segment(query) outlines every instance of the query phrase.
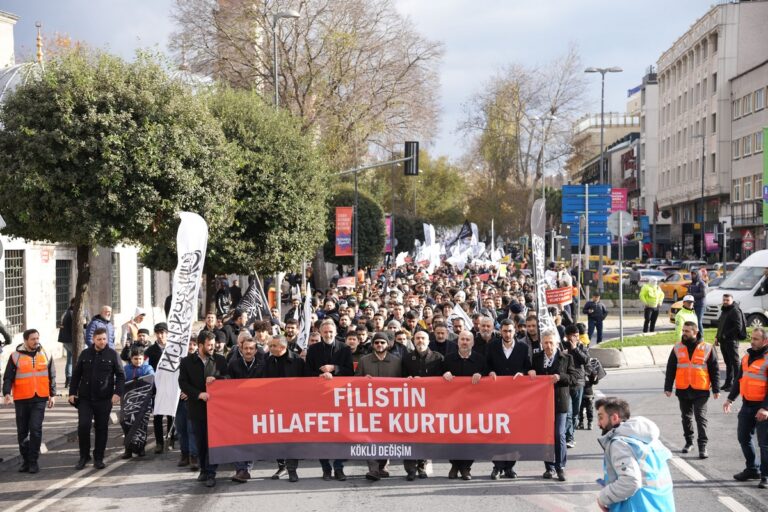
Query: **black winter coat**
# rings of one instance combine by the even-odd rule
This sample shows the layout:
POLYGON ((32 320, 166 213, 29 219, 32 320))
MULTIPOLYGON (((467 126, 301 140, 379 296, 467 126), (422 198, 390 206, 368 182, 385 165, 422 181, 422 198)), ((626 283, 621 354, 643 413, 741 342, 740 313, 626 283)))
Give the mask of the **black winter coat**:
POLYGON ((555 385, 555 413, 567 413, 571 401, 569 387, 577 381, 578 375, 574 366, 572 357, 568 354, 558 350, 554 363, 549 368, 544 368, 544 353, 543 351, 533 355, 532 365, 537 375, 559 375, 560 379, 555 385))
POLYGON ((718 327, 716 337, 719 342, 730 342, 742 340, 742 331, 745 327, 743 314, 738 305, 734 304, 729 307, 721 306, 721 314, 718 321, 718 327))
POLYGON ((179 368, 179 387, 188 397, 187 402, 189 418, 193 420, 207 420, 207 403, 199 399, 199 395, 207 390, 206 378, 211 376, 217 379, 226 378, 227 374, 226 358, 218 354, 212 355, 204 365, 198 354, 194 353, 182 359, 179 368))
POLYGON ((291 351, 287 351, 283 356, 277 357, 270 354, 265 360, 264 369, 262 373, 262 377, 267 378, 302 377, 306 375, 305 363, 301 357, 291 351))
POLYGON ((76 395, 79 400, 99 400, 110 399, 114 394, 122 396, 124 392, 125 375, 122 364, 116 351, 107 346, 102 351, 96 351, 94 347, 86 348, 80 355, 76 365, 73 369, 69 391, 70 395, 76 395))
POLYGON ((404 377, 426 377, 441 376, 444 372, 444 358, 442 354, 432 351, 428 349, 426 353, 422 355, 415 351, 406 354, 402 360, 403 369, 402 373, 404 377))
POLYGON ((493 372, 498 376, 513 376, 518 373, 526 374, 532 368, 530 348, 526 343, 516 340, 509 358, 506 357, 503 350, 503 341, 499 338, 487 347, 486 359, 489 373, 493 372))

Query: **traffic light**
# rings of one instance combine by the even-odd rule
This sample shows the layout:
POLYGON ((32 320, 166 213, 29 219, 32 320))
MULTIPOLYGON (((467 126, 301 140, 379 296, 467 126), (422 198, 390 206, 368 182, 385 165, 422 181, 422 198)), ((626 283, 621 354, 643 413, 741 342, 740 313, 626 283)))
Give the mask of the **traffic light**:
POLYGON ((404 154, 405 158, 412 158, 404 162, 404 172, 405 176, 418 176, 419 172, 419 164, 418 160, 419 154, 419 141, 406 141, 404 154))

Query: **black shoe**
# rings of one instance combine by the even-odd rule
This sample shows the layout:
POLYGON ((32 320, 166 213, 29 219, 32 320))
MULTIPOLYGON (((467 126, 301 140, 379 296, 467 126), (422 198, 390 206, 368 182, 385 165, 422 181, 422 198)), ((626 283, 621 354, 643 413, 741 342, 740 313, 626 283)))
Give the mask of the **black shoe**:
POLYGON ((137 453, 137 457, 144 457, 146 456, 145 449, 143 448, 137 453))
POLYGON ((276 472, 271 476, 271 479, 276 480, 277 480, 282 476, 284 476, 287 472, 285 466, 278 466, 278 468, 276 472))
POLYGON ((760 489, 764 489, 768 488, 768 477, 761 477, 760 482, 758 485, 758 486, 760 489))
POLYGON ((517 474, 514 470, 510 469, 506 469, 504 472, 504 478, 511 479, 515 479, 517 478, 517 474))
POLYGON ((592 422, 589 422, 586 429, 588 430, 592 430, 592 422))
POLYGON ((562 482, 566 481, 566 477, 565 474, 564 469, 560 469, 556 471, 557 479, 562 482))
POLYGON ((157 443, 157 444, 154 451, 155 454, 162 454, 164 450, 164 444, 162 443, 157 443))
POLYGON ((741 472, 734 475, 733 474, 733 478, 738 481, 756 480, 761 478, 761 477, 758 471, 754 469, 746 469, 741 472))
POLYGON ((215 476, 209 475, 205 481, 205 485, 206 487, 211 488, 215 486, 216 484, 215 476))
POLYGON ((244 470, 238 470, 231 478, 232 482, 242 483, 246 483, 249 477, 248 476, 247 472, 244 470))
POLYGON ((428 478, 428 475, 426 471, 422 469, 419 469, 417 470, 418 474, 418 478, 420 479, 424 479, 428 478))
POLYGON ((106 466, 102 459, 101 461, 99 458, 99 460, 95 460, 93 466, 98 470, 104 469, 106 466))
POLYGON ((127 449, 126 449, 121 457, 121 459, 127 460, 132 458, 132 454, 131 450, 127 449))
POLYGON ((464 470, 460 470, 462 480, 467 481, 471 480, 472 478, 471 474, 470 469, 466 469, 464 470))
POLYGON ((207 480, 207 476, 205 473, 201 472, 200 472, 197 477, 196 480, 199 482, 204 482, 207 480))
POLYGON ((37 462, 30 462, 28 472, 31 474, 35 474, 39 472, 39 467, 37 462))
POLYGON ((323 471, 322 479, 325 481, 329 481, 332 480, 332 475, 330 471, 323 471))
POLYGON ((190 463, 189 467, 191 471, 197 471, 200 469, 199 462, 198 458, 194 456, 190 456, 190 463))
POLYGON ((288 481, 291 482, 298 482, 299 480, 298 474, 295 470, 287 471, 288 475, 288 481))
POLYGON ((490 476, 491 480, 500 480, 501 478, 501 471, 498 469, 494 468, 490 476))
POLYGON ((334 470, 334 478, 338 481, 346 481, 347 477, 343 470, 344 469, 334 470))
POLYGON ((693 444, 690 442, 686 442, 685 446, 682 448, 681 453, 685 454, 689 453, 692 449, 693 448, 693 444))
POLYGON ((75 470, 80 470, 84 469, 84 468, 90 459, 90 457, 81 457, 75 466, 75 470))
POLYGON ((381 478, 388 478, 390 475, 391 474, 387 471, 383 469, 379 469, 378 473, 381 478))
POLYGON ((19 468, 18 471, 19 472, 21 473, 28 472, 30 468, 30 466, 29 462, 25 461, 24 461, 19 468))
POLYGON ((375 481, 379 481, 381 477, 379 475, 377 470, 377 472, 369 471, 365 476, 366 479, 373 482, 375 481))
POLYGON ((545 479, 553 479, 555 472, 554 470, 547 470, 543 473, 542 477, 545 479))
POLYGON ((416 478, 416 473, 414 472, 408 472, 406 476, 406 480, 409 481, 414 481, 416 478))
POLYGON ((452 465, 450 470, 449 471, 448 478, 451 479, 457 479, 459 471, 458 466, 454 465, 452 465))
POLYGON ((569 448, 574 448, 575 446, 575 440, 572 439, 566 442, 566 447, 569 448))
POLYGON ((581 430, 585 429, 584 428, 584 424, 582 423, 578 423, 576 429, 581 430))
POLYGON ((706 448, 707 447, 701 447, 699 450, 699 459, 707 459, 709 456, 708 452, 706 448))

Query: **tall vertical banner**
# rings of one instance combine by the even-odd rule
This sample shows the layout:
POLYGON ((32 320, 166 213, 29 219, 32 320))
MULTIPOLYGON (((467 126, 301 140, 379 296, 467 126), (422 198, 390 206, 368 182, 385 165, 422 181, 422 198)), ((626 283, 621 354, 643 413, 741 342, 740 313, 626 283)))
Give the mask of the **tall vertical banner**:
POLYGON ((167 322, 168 331, 166 346, 157 367, 155 378, 156 395, 153 414, 175 416, 179 397, 178 372, 181 359, 187 355, 192 326, 197 314, 198 293, 206 254, 208 235, 208 227, 204 219, 195 213, 180 212, 181 221, 177 235, 177 249, 178 261, 172 284, 172 299, 167 322))
POLYGON ((353 207, 337 207, 335 218, 335 256, 353 256, 352 237, 353 207))
POLYGON ((312 323, 311 321, 312 317, 312 296, 310 284, 307 282, 305 292, 303 310, 302 314, 299 320, 299 328, 296 343, 302 350, 306 350, 308 344, 308 340, 312 323))
POLYGON ((386 236, 385 240, 384 253, 393 253, 392 244, 392 216, 389 214, 385 214, 385 230, 386 236))
POLYGON ((531 217, 531 235, 532 251, 534 263, 534 277, 536 285, 537 313, 539 332, 540 334, 546 331, 552 331, 557 332, 554 321, 548 312, 546 294, 547 286, 545 278, 545 238, 546 220, 545 199, 537 199, 534 204, 531 217))

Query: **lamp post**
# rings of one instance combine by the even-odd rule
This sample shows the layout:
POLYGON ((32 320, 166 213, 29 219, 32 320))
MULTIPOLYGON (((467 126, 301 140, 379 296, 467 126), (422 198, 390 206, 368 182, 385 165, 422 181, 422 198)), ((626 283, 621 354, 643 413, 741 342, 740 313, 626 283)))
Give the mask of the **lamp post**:
MULTIPOLYGON (((605 73, 618 73, 623 71, 621 67, 614 66, 601 68, 597 67, 589 67, 585 69, 585 73, 601 73, 601 100, 600 133, 600 174, 598 182, 601 183, 606 182, 610 184, 605 174, 604 155, 604 105, 605 73)), ((603 282, 603 274, 602 269, 603 263, 604 247, 600 244, 599 249, 598 274, 598 289, 601 293, 604 289, 603 282)), ((588 239, 585 243, 589 244, 588 239)))
POLYGON ((705 217, 705 184, 704 180, 705 172, 705 163, 704 159, 705 155, 705 143, 706 137, 704 133, 692 135, 692 138, 697 139, 701 139, 701 185, 700 208, 701 217, 700 222, 700 259, 705 261, 705 243, 704 239, 705 235, 705 227, 704 223, 705 217))
POLYGON ((276 43, 277 39, 276 34, 277 24, 280 19, 287 18, 295 19, 300 17, 299 12, 293 9, 285 10, 272 15, 272 20, 273 50, 274 87, 274 105, 276 110, 279 106, 279 89, 278 66, 277 47, 276 43))
POLYGON ((542 167, 541 173, 542 175, 542 199, 545 200, 545 180, 543 170, 543 148, 546 140, 545 133, 545 125, 548 121, 550 123, 557 120, 557 117, 551 114, 547 114, 543 116, 534 116, 532 120, 541 122, 542 142, 542 146, 540 150, 541 157, 538 163, 539 167, 542 167))

